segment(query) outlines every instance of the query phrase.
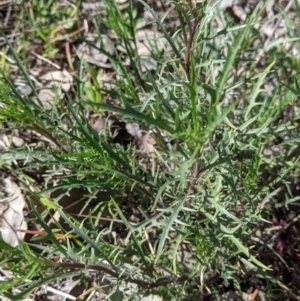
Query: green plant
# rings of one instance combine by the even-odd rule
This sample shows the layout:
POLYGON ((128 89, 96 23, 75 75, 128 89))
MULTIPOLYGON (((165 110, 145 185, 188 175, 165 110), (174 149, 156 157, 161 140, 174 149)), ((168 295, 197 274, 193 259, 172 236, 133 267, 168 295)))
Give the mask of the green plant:
POLYGON ((54 58, 56 54, 60 51, 62 41, 68 40, 69 38, 78 26, 77 19, 79 13, 80 1, 71 4, 69 3, 62 3, 58 1, 51 0, 49 1, 33 1, 29 4, 25 4, 21 9, 22 23, 18 26, 22 27, 23 35, 23 40, 19 47, 20 51, 27 43, 28 47, 31 39, 36 38, 40 39, 44 48, 42 53, 44 57, 54 58))
MULTIPOLYGON (((219 10, 205 2, 195 5, 191 3, 174 2, 180 22, 180 29, 168 32, 164 23, 144 1, 140 1, 152 15, 158 30, 171 47, 157 62, 157 70, 141 72, 141 61, 135 36, 136 13, 132 1, 125 13, 112 1, 104 1, 107 15, 105 25, 117 34, 117 43, 124 46, 130 64, 125 65, 123 54, 109 55, 102 45, 98 50, 108 56, 118 77, 111 90, 97 85, 93 91, 98 74, 84 63, 83 57, 78 63, 77 83, 75 97, 68 96, 49 112, 38 102, 21 96, 10 81, 6 73, 1 72, 7 83, 0 85, 0 101, 4 106, 0 113, 0 120, 48 138, 38 146, 29 145, 21 149, 10 149, 2 153, 0 163, 7 169, 13 171, 22 179, 28 179, 27 169, 44 170, 45 183, 32 194, 44 208, 40 213, 32 203, 33 220, 42 225, 47 234, 47 241, 43 245, 38 242, 22 243, 19 250, 10 248, 3 243, 2 258, 8 251, 12 254, 3 261, 18 276, 13 283, 5 282, 0 292, 9 298, 20 299, 42 284, 61 277, 85 277, 85 269, 100 271, 110 284, 101 284, 108 295, 114 297, 129 294, 131 300, 154 292, 167 300, 180 296, 180 300, 195 298, 199 291, 194 289, 201 279, 209 291, 210 275, 238 283, 240 274, 251 275, 263 280, 269 290, 279 286, 289 291, 287 287, 269 273, 270 267, 261 260, 259 253, 262 242, 258 239, 253 229, 264 222, 264 200, 276 186, 281 186, 286 177, 297 170, 298 147, 286 140, 280 155, 267 157, 263 152, 269 144, 276 145, 276 139, 288 136, 292 140, 298 133, 294 116, 283 122, 280 118, 281 112, 294 102, 299 93, 296 71, 298 67, 293 58, 279 64, 273 59, 282 55, 275 45, 261 70, 257 71, 253 62, 260 49, 249 52, 250 44, 258 35, 253 27, 264 7, 259 4, 246 25, 228 26, 218 33, 212 25, 219 10), (134 121, 153 133, 156 142, 154 154, 142 154, 132 145, 128 147, 112 143, 115 132, 104 135, 96 133, 85 118, 88 108, 100 113, 116 113, 123 122, 134 121), (85 205, 92 203, 92 196, 102 191, 110 191, 108 198, 92 206, 86 217, 80 220, 66 212, 60 204, 61 195, 52 199, 44 193, 59 190, 63 195, 75 188, 84 188, 89 196, 85 205), (53 215, 53 209, 60 214, 61 220, 55 222, 55 230, 71 236, 61 244, 45 221, 53 215), (265 93, 263 86, 290 67, 295 71, 290 78, 280 77, 272 94, 265 93), (124 226, 125 237, 113 237, 115 220, 124 226), (103 103, 101 92, 119 100, 119 105, 103 103), (111 220, 111 224, 100 231, 98 222, 106 218, 111 220), (21 292, 13 295, 6 290, 16 286, 22 287, 21 292), (92 82, 84 83, 86 70, 90 71, 92 82), (14 160, 23 160, 24 165, 15 165, 14 160), (60 258, 59 263, 52 260, 52 254, 60 258), (136 220, 130 219, 133 214, 136 220)), ((11 53, 29 84, 35 89, 14 48, 9 44, 11 53)), ((154 43, 151 55, 159 55, 154 43)))

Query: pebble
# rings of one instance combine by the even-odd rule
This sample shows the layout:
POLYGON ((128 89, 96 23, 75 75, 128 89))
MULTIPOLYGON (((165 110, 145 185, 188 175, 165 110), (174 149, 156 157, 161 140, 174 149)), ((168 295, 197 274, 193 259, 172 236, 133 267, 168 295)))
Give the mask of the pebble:
POLYGON ((24 139, 19 137, 13 136, 12 138, 12 142, 15 147, 19 147, 23 146, 25 142, 24 139))

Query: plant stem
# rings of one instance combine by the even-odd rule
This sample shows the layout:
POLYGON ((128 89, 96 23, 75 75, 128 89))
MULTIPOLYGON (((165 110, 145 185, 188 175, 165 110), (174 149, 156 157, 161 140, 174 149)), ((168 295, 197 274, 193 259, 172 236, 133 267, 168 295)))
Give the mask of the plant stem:
POLYGON ((199 158, 197 158, 195 163, 194 166, 192 174, 192 178, 190 182, 189 181, 188 194, 189 194, 193 192, 195 187, 195 185, 200 173, 200 163, 199 158))
POLYGON ((192 22, 189 32, 189 36, 187 46, 186 44, 185 60, 184 64, 186 73, 189 80, 190 80, 190 62, 192 50, 191 50, 193 42, 194 37, 196 32, 197 27, 199 22, 197 18, 195 18, 192 22))

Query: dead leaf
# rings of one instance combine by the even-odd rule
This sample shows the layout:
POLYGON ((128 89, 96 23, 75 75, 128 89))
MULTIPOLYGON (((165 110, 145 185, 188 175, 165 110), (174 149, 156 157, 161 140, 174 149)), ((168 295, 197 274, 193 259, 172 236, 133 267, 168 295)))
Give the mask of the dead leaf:
POLYGON ((140 133, 142 134, 141 143, 141 152, 148 153, 154 153, 154 146, 156 143, 155 139, 152 136, 149 132, 143 131, 140 133))
POLYGON ((136 123, 126 123, 119 120, 116 116, 112 115, 106 118, 100 114, 93 114, 91 118, 90 124, 95 131, 103 135, 108 129, 113 137, 113 143, 120 144, 126 148, 130 143, 141 153, 154 153, 154 146, 156 143, 150 132, 140 129, 140 126, 136 123))
POLYGON ((138 150, 142 153, 153 153, 154 151, 154 146, 156 143, 155 139, 152 137, 151 133, 141 129, 137 123, 127 123, 126 125, 126 129, 130 135, 131 134, 134 138, 134 142, 137 146, 138 150))
POLYGON ((105 119, 102 115, 98 114, 95 114, 91 116, 91 120, 90 123, 92 127, 97 133, 101 133, 105 131, 105 119))
POLYGON ((7 195, 7 197, 0 200, 0 225, 2 237, 4 241, 12 247, 16 247, 19 243, 19 239, 23 239, 26 233, 16 232, 15 229, 27 230, 27 224, 24 219, 23 210, 26 205, 25 201, 20 189, 17 184, 13 182, 8 178, 4 179, 5 188, 4 189, 7 195))
POLYGON ((46 110, 50 110, 52 109, 53 103, 56 97, 61 98, 62 98, 64 94, 59 89, 56 94, 52 89, 53 88, 46 88, 48 87, 41 89, 38 92, 38 96, 43 106, 46 110))
MULTIPOLYGON (((16 233, 17 232, 28 234, 40 236, 47 236, 47 232, 46 231, 32 230, 19 229, 15 229, 16 233)), ((53 232, 53 236, 57 239, 68 239, 76 237, 70 234, 65 234, 53 232)))
POLYGON ((14 84, 16 87, 19 93, 23 96, 27 96, 31 94, 32 93, 32 89, 31 88, 28 84, 25 78, 17 78, 14 82, 14 84))
POLYGON ((243 291, 243 300, 246 301, 255 301, 256 298, 259 292, 256 288, 252 293, 244 293, 243 291))
POLYGON ((83 11, 90 10, 96 11, 97 10, 102 9, 104 8, 104 4, 100 2, 91 3, 87 2, 84 2, 84 0, 81 4, 83 11))
POLYGON ((1 135, 0 136, 0 150, 6 150, 8 149, 10 144, 7 135, 3 134, 1 135))
MULTIPOLYGON (((157 62, 152 56, 152 52, 154 51, 171 50, 170 46, 166 39, 161 35, 151 30, 148 29, 144 30, 140 30, 136 32, 136 42, 137 52, 141 60, 142 72, 144 72, 147 70, 156 70, 157 66, 157 62)), ((120 52, 126 53, 126 50, 124 46, 118 45, 117 48, 120 52)), ((130 64, 130 59, 128 58, 125 60, 125 64, 128 65, 130 64)), ((135 47, 134 43, 132 43, 132 47, 135 47)))
POLYGON ((234 5, 240 4, 238 3, 241 1, 233 0, 222 0, 220 4, 220 8, 223 9, 225 9, 233 6, 234 5))
POLYGON ((166 50, 170 50, 172 48, 171 47, 166 39, 163 34, 158 33, 152 30, 146 29, 142 29, 144 30, 138 30, 136 33, 136 37, 137 41, 141 42, 149 49, 151 49, 151 45, 157 47, 158 51, 166 50))
POLYGON ((136 123, 127 123, 126 126, 126 130, 134 137, 138 138, 140 137, 140 133, 139 132, 140 130, 140 126, 136 123))
POLYGON ((40 80, 44 83, 46 87, 50 87, 51 88, 56 87, 64 91, 64 92, 68 92, 70 89, 73 82, 73 78, 71 74, 66 70, 61 71, 55 70, 57 71, 52 71, 47 73, 40 77, 40 80))
POLYGON ((142 72, 144 72, 148 70, 150 71, 151 70, 156 70, 157 66, 157 62, 154 58, 150 57, 145 58, 141 57, 141 60, 142 72))
POLYGON ((82 43, 79 47, 77 51, 81 56, 83 54, 85 61, 91 64, 101 67, 105 68, 109 68, 112 66, 111 65, 108 61, 108 56, 98 50, 103 45, 104 50, 111 55, 113 55, 115 51, 114 45, 111 40, 107 35, 101 35, 101 37, 102 41, 96 41, 98 37, 99 36, 93 35, 89 35, 86 37, 87 41, 88 41, 95 45, 95 47, 91 47, 85 43, 82 43))
POLYGON ((38 90, 38 96, 43 105, 46 110, 52 109, 53 103, 56 97, 59 98, 64 98, 64 93, 69 91, 73 83, 73 77, 69 72, 65 70, 61 71, 56 70, 47 73, 40 77, 40 79, 43 84, 42 88, 38 90))

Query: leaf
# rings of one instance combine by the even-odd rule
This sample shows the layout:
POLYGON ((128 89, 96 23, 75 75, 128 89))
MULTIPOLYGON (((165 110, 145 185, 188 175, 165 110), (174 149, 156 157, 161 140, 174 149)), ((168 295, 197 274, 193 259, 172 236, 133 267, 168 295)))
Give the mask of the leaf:
MULTIPOLYGON (((271 270, 271 269, 263 264, 259 261, 252 255, 250 253, 249 249, 242 244, 235 236, 231 235, 226 235, 225 237, 231 241, 237 248, 240 253, 242 253, 246 256, 254 263, 262 268, 266 270, 271 270)), ((220 228, 221 231, 225 233, 232 233, 237 230, 237 226, 233 229, 229 229, 222 224, 218 221, 218 224, 220 228)), ((214 223, 216 223, 217 221, 212 215, 208 213, 202 208, 201 207, 201 212, 210 220, 214 223)))
POLYGON ((183 198, 183 199, 179 201, 177 205, 173 208, 168 208, 168 211, 172 212, 170 216, 165 218, 163 230, 161 235, 156 253, 155 263, 157 263, 161 256, 163 252, 164 245, 169 233, 172 228, 173 224, 178 220, 178 215, 181 210, 183 207, 186 200, 186 198, 183 198))
POLYGON ((148 125, 156 126, 167 131, 172 134, 175 133, 175 130, 169 126, 166 122, 159 118, 155 119, 146 114, 141 113, 138 111, 132 108, 129 104, 125 103, 125 108, 118 107, 108 104, 102 104, 91 102, 86 102, 86 104, 101 108, 101 109, 114 112, 119 113, 126 117, 134 118, 138 120, 140 120, 144 122, 148 125))
POLYGON ((108 256, 94 240, 89 237, 84 230, 78 227, 77 227, 65 213, 61 208, 58 208, 58 211, 67 224, 71 227, 76 234, 90 244, 90 246, 94 249, 96 253, 100 254, 109 264, 113 270, 118 271, 118 270, 114 263, 110 260, 108 256))
POLYGON ((222 94, 224 85, 227 79, 228 75, 231 70, 238 52, 247 34, 249 29, 249 25, 239 33, 232 46, 228 46, 228 53, 225 64, 222 71, 221 70, 220 75, 218 81, 216 85, 216 94, 215 103, 218 103, 222 94))
POLYGON ((257 105, 260 105, 260 103, 256 102, 256 99, 258 95, 261 91, 260 87, 261 87, 265 79, 265 78, 270 71, 270 70, 273 66, 275 63, 276 62, 272 62, 259 76, 257 82, 252 89, 252 92, 249 97, 248 100, 249 103, 246 109, 244 116, 245 120, 249 119, 248 118, 248 116, 253 107, 257 105))
POLYGON ((235 216, 229 212, 222 206, 212 198, 208 198, 209 202, 215 207, 217 211, 221 212, 233 220, 237 222, 241 223, 241 220, 239 219, 235 216))

